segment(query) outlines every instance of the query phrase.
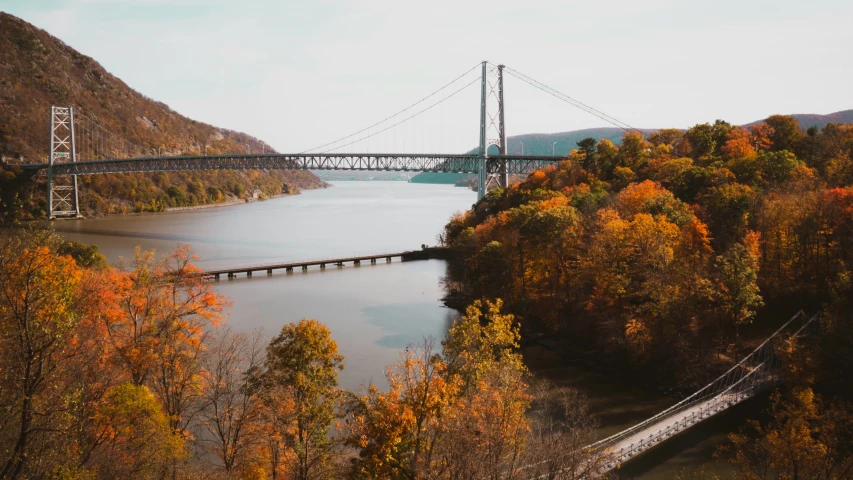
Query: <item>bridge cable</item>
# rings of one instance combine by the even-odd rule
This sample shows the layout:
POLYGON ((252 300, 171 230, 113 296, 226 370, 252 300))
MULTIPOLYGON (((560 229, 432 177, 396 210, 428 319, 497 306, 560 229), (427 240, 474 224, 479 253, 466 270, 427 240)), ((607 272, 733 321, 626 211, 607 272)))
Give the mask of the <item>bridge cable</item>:
POLYGON ((607 116, 598 114, 593 110, 589 110, 567 99, 571 97, 563 98, 560 93, 555 93, 520 76, 514 74, 513 72, 507 71, 508 74, 556 98, 569 104, 614 126, 626 132, 629 132, 634 128, 629 126, 623 126, 620 122, 611 120, 607 116))
MULTIPOLYGON (((75 122, 80 121, 80 122, 87 121, 95 131, 92 130, 81 124, 77 125, 90 134, 90 145, 94 142, 92 137, 96 136, 108 143, 125 151, 126 156, 129 151, 127 145, 134 147, 138 153, 145 152, 145 149, 110 131, 102 126, 95 120, 82 113, 77 113, 75 116, 75 122), (122 144, 117 143, 96 130, 100 130, 109 136, 118 139, 122 144)), ((93 147, 93 151, 98 149, 93 147)))
POLYGON ((461 92, 475 83, 480 81, 479 76, 467 84, 437 102, 410 116, 381 130, 339 146, 324 151, 319 153, 327 153, 359 142, 384 132, 408 121, 428 111, 461 92))
POLYGON ((523 78, 536 84, 569 100, 570 101, 575 103, 598 114, 602 115, 618 123, 633 129, 629 124, 609 115, 565 94, 564 94, 553 88, 529 76, 509 67, 505 67, 506 70, 511 72, 518 76, 525 77, 523 78))
POLYGON ((414 103, 394 114, 386 118, 360 130, 351 134, 328 143, 298 153, 301 154, 308 153, 328 146, 350 138, 388 121, 396 117, 427 100, 461 79, 467 75, 472 71, 480 67, 482 63, 478 63, 454 79, 450 82, 414 103))
POLYGON ((642 131, 628 124, 567 95, 535 79, 509 67, 505 67, 505 71, 514 77, 550 95, 613 125, 627 132, 633 130, 645 136, 642 131))

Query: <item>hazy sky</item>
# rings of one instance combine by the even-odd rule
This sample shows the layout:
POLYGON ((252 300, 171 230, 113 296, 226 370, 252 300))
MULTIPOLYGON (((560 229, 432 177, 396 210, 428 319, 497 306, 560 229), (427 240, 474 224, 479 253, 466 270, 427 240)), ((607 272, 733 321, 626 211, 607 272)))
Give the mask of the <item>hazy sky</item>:
MULTIPOLYGON (((483 60, 506 64, 636 127, 683 127, 720 118, 742 124, 775 113, 829 113, 853 107, 853 1, 845 0, 510 1, 309 0, 0 0, 0 9, 34 23, 95 60, 138 91, 194 119, 259 136, 281 151, 302 151, 356 131, 411 104, 483 60)), ((477 143, 478 87, 474 85, 404 128, 393 129, 357 149, 421 149, 471 148, 477 143)), ((600 126, 607 124, 509 77, 506 88, 508 134, 552 132, 600 126)))

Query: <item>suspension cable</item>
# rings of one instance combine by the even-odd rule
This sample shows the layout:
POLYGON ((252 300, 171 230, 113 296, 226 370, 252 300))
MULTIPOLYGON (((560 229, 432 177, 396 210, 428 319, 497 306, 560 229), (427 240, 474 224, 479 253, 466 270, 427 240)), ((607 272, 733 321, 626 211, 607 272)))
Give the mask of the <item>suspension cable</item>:
POLYGON ((126 155, 130 152, 129 146, 133 147, 136 151, 142 153, 145 149, 106 129, 93 119, 81 113, 75 116, 75 120, 86 121, 91 125, 91 129, 82 124, 78 126, 89 133, 90 137, 97 136, 105 142, 121 150, 124 150, 126 155), (115 141, 112 139, 118 139, 118 143, 115 141))
POLYGON ((479 76, 462 87, 442 99, 418 112, 383 129, 352 141, 324 151, 320 153, 327 153, 353 144, 377 135, 406 122, 422 114, 439 105, 445 101, 451 98, 480 80, 479 76))
MULTIPOLYGON (((427 100, 458 81, 467 75, 472 71, 481 66, 482 64, 478 63, 448 83, 414 103, 392 115, 385 118, 356 132, 319 146, 298 153, 308 153, 329 146, 357 135, 384 123, 402 114, 427 100)), ((333 150, 341 147, 335 147, 333 150)))
POLYGON ((590 114, 627 132, 633 130, 645 136, 643 132, 625 122, 594 108, 559 91, 529 76, 509 67, 505 67, 507 73, 520 80, 558 99, 590 114))

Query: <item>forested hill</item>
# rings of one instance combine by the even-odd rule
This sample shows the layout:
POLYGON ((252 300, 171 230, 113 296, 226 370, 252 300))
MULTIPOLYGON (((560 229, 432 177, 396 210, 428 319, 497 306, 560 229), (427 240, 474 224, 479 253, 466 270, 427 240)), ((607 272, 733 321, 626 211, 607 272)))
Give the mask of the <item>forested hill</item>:
MULTIPOLYGON (((509 153, 523 153, 529 155, 567 155, 571 150, 579 148, 576 143, 585 138, 592 138, 596 140, 607 139, 617 145, 621 143, 625 130, 613 127, 602 127, 555 133, 536 133, 511 136, 507 139, 509 153)), ((801 129, 805 130, 813 126, 822 128, 829 123, 835 123, 846 124, 853 123, 853 109, 824 115, 816 114, 797 114, 789 115, 798 121, 801 129)), ((413 177, 412 182, 417 183, 456 183, 473 176, 466 174, 447 174, 426 172, 413 177)), ((647 135, 658 129, 639 129, 647 135)), ((762 123, 763 119, 744 125, 750 126, 762 123)))
MULTIPOLYGON (((848 124, 853 123, 853 109, 823 115, 819 114, 793 114, 789 115, 798 121, 801 129, 805 130, 813 126, 821 129, 829 123, 848 124)), ((744 126, 751 126, 759 124, 764 120, 758 120, 744 126)))
MULTIPOLYGON (((120 79, 110 74, 95 60, 76 51, 48 33, 14 16, 0 12, 0 154, 14 158, 20 156, 33 161, 44 161, 48 154, 49 105, 74 105, 77 111, 95 120, 104 128, 143 148, 169 155, 198 152, 203 149, 208 153, 243 152, 247 146, 254 151, 274 151, 258 139, 246 134, 216 127, 190 119, 132 89, 120 79)), ((268 196, 322 186, 323 182, 309 172, 229 172, 179 172, 81 177, 81 204, 88 214, 157 210, 168 207, 212 203, 243 195, 256 187, 268 196)), ((25 214, 38 216, 43 208, 43 188, 34 188, 18 171, 0 171, 0 194, 6 202, 14 192, 21 194, 25 214)))

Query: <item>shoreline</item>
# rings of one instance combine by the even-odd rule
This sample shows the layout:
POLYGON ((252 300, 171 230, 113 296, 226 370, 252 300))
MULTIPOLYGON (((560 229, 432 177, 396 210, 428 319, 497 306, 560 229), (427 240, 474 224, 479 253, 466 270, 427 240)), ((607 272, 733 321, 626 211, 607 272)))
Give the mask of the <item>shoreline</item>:
POLYGON ((218 203, 206 204, 190 206, 174 207, 170 207, 160 211, 111 213, 107 214, 77 217, 79 218, 56 218, 51 221, 55 221, 89 219, 102 218, 116 216, 132 216, 155 215, 178 212, 223 207, 246 204, 286 197, 300 195, 302 190, 314 190, 330 188, 334 186, 324 181, 325 185, 314 187, 299 187, 300 192, 294 193, 278 194, 263 200, 257 199, 244 199, 234 198, 230 200, 218 203))

